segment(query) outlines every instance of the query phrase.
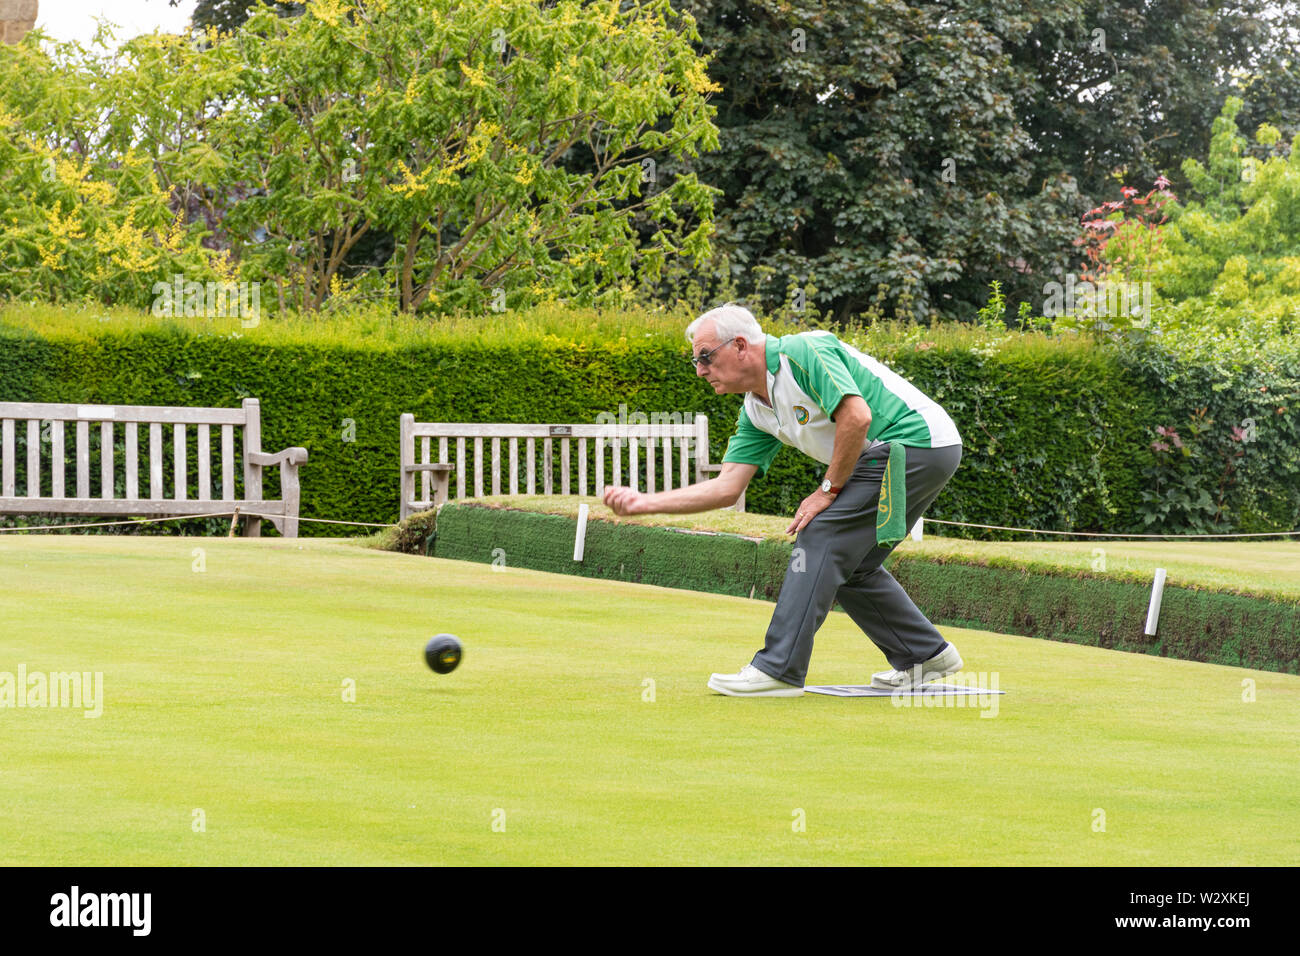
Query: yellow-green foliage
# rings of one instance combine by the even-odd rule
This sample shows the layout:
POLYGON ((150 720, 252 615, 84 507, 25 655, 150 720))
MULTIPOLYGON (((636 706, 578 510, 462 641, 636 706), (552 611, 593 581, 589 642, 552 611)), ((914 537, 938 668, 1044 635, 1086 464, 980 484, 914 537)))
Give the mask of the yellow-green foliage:
POLYGON ((65 303, 87 296, 104 303, 149 303, 153 283, 180 272, 200 281, 232 278, 229 257, 202 249, 203 223, 187 223, 170 205, 177 166, 189 162, 159 138, 140 143, 133 118, 157 136, 187 135, 197 118, 186 108, 187 86, 174 80, 193 69, 196 53, 175 37, 143 36, 124 47, 121 69, 114 69, 71 44, 59 44, 46 53, 33 35, 18 45, 0 44, 0 268, 0 293, 65 303), (158 121, 165 114, 173 118, 167 125, 158 121))
POLYGON ((629 302, 635 281, 654 278, 671 255, 698 261, 708 250, 714 192, 688 173, 643 181, 643 158, 662 162, 718 148, 707 95, 719 89, 707 78, 693 19, 662 0, 626 5, 524 0, 329 0, 287 19, 260 5, 236 33, 198 38, 153 35, 134 39, 117 58, 64 43, 42 48, 38 32, 17 46, 0 45, 0 260, 0 294, 67 302, 87 294, 100 302, 151 306, 157 280, 257 282, 261 311, 381 301, 401 311, 497 310, 545 301, 609 305, 629 302), (559 161, 595 142, 590 172, 559 161), (656 228, 648 242, 639 240, 632 218, 656 228))
POLYGON ((1300 138, 1292 143, 1288 154, 1275 127, 1263 123, 1254 138, 1269 157, 1263 161, 1247 154, 1247 140, 1237 132, 1235 117, 1242 107, 1242 100, 1230 96, 1215 123, 1208 169, 1191 158, 1182 167, 1200 199, 1168 205, 1171 221, 1166 228, 1167 242, 1152 262, 1151 277, 1163 306, 1156 307, 1156 322, 1163 327, 1196 327, 1243 331, 1254 336, 1287 335, 1300 327, 1300 148, 1300 138))

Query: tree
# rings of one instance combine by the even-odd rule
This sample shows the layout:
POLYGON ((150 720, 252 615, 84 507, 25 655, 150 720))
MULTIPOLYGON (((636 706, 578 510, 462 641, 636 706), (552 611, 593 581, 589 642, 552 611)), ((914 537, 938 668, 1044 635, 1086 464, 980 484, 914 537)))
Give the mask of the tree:
MULTIPOLYGON (((88 165, 67 174, 84 180, 93 170, 128 167, 132 189, 150 199, 137 210, 109 210, 115 223, 148 209, 153 228, 169 197, 181 211, 200 207, 220 227, 211 261, 225 269, 227 252, 244 280, 276 283, 281 303, 314 310, 340 294, 391 299, 401 310, 500 309, 561 297, 575 304, 616 304, 630 297, 626 280, 654 275, 669 253, 701 258, 707 251, 712 192, 688 174, 648 197, 641 190, 642 159, 692 155, 717 146, 704 61, 693 51, 694 25, 663 0, 600 4, 499 0, 474 5, 448 0, 315 0, 303 16, 283 18, 260 5, 237 32, 200 42, 155 34, 130 41, 122 57, 28 68, 40 58, 30 43, 6 57, 0 104, 13 162, 30 177, 50 144, 82 150, 88 165), (392 237, 384 267, 355 270, 355 282, 345 282, 347 255, 375 231, 392 237), (571 175, 557 161, 576 142, 586 143, 598 165, 589 175, 571 175), (638 248, 628 223, 637 212, 660 222, 652 243, 638 248), (699 224, 686 228, 677 210, 692 209, 699 224)), ((22 254, 39 257, 39 230, 69 233, 67 222, 39 225, 47 216, 21 188, 4 202, 32 226, 22 254)), ((160 257, 140 264, 117 294, 139 297, 160 257)), ((191 217, 178 227, 191 243, 203 224, 191 217)), ((144 248, 158 240, 127 231, 131 243, 144 248)), ((92 182, 102 206, 115 196, 92 182)))
MULTIPOLYGON (((247 20, 257 6, 274 6, 279 16, 301 16, 305 11, 305 4, 280 0, 198 0, 191 18, 192 24, 195 28, 202 30, 212 27, 223 33, 233 33, 247 20)), ((169 0, 169 4, 174 7, 178 6, 182 0, 169 0)))
MULTIPOLYGON (((783 0, 684 3, 700 21, 706 47, 716 51, 710 74, 724 89, 717 100, 721 150, 684 165, 725 192, 719 203, 717 246, 743 290, 771 309, 785 301, 790 284, 814 286, 816 304, 841 321, 873 304, 882 285, 896 312, 925 321, 975 310, 986 291, 986 277, 1005 272, 1010 262, 1039 263, 1074 236, 1076 198, 1069 175, 1033 179, 1029 139, 1016 120, 1019 85, 993 28, 939 6, 852 2, 788 3, 783 0)), ((1027 31, 1028 18, 1014 21, 1027 31)))
MULTIPOLYGON (((1237 118, 1244 105, 1239 97, 1229 97, 1215 122, 1208 168, 1193 158, 1183 163, 1183 172, 1201 199, 1169 204, 1169 237, 1153 270, 1153 282, 1161 296, 1173 305, 1171 320, 1183 323, 1209 315, 1220 328, 1250 328, 1259 336, 1292 333, 1300 324, 1300 149, 1300 133, 1284 152, 1278 128, 1265 124, 1256 131, 1255 142, 1271 155, 1265 162, 1246 154, 1247 140, 1238 133, 1237 118)), ((1116 256, 1132 251, 1119 248, 1116 256)))
POLYGON ((681 0, 699 22, 704 51, 715 54, 709 75, 724 88, 717 100, 722 152, 689 164, 704 180, 725 190, 718 202, 717 265, 770 308, 786 299, 788 281, 813 281, 817 302, 841 318, 857 312, 883 282, 889 302, 920 318, 968 317, 983 300, 991 280, 1000 279, 1009 299, 1041 307, 1044 285, 1081 266, 1073 245, 1080 215, 1120 185, 1146 186, 1164 172, 1183 190, 1178 167, 1185 155, 1206 155, 1209 126, 1227 91, 1257 75, 1260 102, 1300 103, 1280 25, 1297 23, 1297 4, 1264 0, 1210 6, 1199 0, 1052 0, 963 0, 917 5, 871 0, 681 0), (936 171, 949 159, 955 166, 951 183, 936 171))
POLYGON ((203 221, 212 197, 195 184, 215 171, 200 139, 208 104, 200 84, 175 83, 173 78, 198 72, 199 52, 170 36, 144 35, 126 43, 115 60, 102 56, 82 57, 65 43, 48 50, 29 37, 17 46, 0 45, 0 294, 61 302, 88 297, 104 302, 149 306, 154 284, 180 273, 199 282, 234 280, 227 258, 202 245, 209 233, 203 221))

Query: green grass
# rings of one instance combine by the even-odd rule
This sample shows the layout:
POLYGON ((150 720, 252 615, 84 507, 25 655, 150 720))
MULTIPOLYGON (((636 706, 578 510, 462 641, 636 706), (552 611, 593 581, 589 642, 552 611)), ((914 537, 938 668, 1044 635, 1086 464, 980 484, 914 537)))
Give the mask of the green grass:
MULTIPOLYGON (((945 627, 973 673, 997 674, 997 708, 898 708, 887 699, 736 700, 713 695, 704 685, 710 671, 736 671, 760 645, 773 606, 763 602, 386 553, 339 541, 0 536, 0 671, 102 671, 105 704, 98 720, 71 709, 0 709, 0 864, 819 864, 1296 865, 1295 827, 1299 812, 1300 678, 945 627), (467 646, 463 666, 444 678, 427 671, 420 652, 429 635, 457 633, 467 646), (355 681, 356 703, 343 701, 344 680, 355 681), (205 814, 206 833, 191 829, 195 809, 205 814), (1243 702, 1243 680, 1254 681, 1254 702, 1243 702), (806 816, 806 833, 791 830, 797 810, 806 816), (493 832, 494 811, 504 811, 505 832, 493 832), (1093 831, 1096 810, 1105 812, 1105 832, 1093 831)), ((884 660, 844 615, 836 613, 819 632, 810 683, 865 682, 884 660)))
MULTIPOLYGON (((1001 567, 1097 574, 1150 583, 1158 566, 1166 569, 1168 586, 1205 588, 1300 601, 1300 540, 1284 539, 1185 541, 1132 541, 1124 540, 987 542, 936 536, 932 522, 920 543, 906 537, 895 552, 984 563, 1001 567), (1097 561, 1104 557, 1104 569, 1097 561)), ((790 517, 737 512, 728 509, 692 514, 668 514, 617 516, 594 496, 518 496, 497 495, 474 500, 486 505, 577 516, 579 503, 588 503, 592 519, 725 532, 793 542, 785 530, 790 525, 790 517)), ((392 538, 392 532, 382 532, 368 540, 377 547, 392 538)))

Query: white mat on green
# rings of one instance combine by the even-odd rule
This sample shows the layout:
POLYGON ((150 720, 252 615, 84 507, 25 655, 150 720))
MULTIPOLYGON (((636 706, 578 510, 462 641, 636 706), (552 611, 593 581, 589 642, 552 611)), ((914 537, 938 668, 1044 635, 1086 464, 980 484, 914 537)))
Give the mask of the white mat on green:
POLYGON ((849 697, 932 696, 948 696, 1006 694, 1004 691, 959 685, 936 683, 929 683, 904 690, 891 690, 875 688, 869 685, 827 685, 807 686, 803 689, 807 692, 834 696, 849 697))

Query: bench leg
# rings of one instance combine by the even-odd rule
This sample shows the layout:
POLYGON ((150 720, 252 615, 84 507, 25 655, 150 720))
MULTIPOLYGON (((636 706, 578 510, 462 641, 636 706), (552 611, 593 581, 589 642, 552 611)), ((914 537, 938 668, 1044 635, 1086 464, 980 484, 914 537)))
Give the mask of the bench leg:
POLYGON ((261 523, 262 519, 260 517, 246 516, 242 518, 243 523, 242 534, 245 537, 249 537, 256 538, 261 536, 261 523))
POLYGON ((281 464, 281 496, 284 507, 284 516, 275 522, 276 527, 283 537, 295 539, 298 535, 298 519, 300 504, 300 488, 297 465, 285 462, 281 464))

